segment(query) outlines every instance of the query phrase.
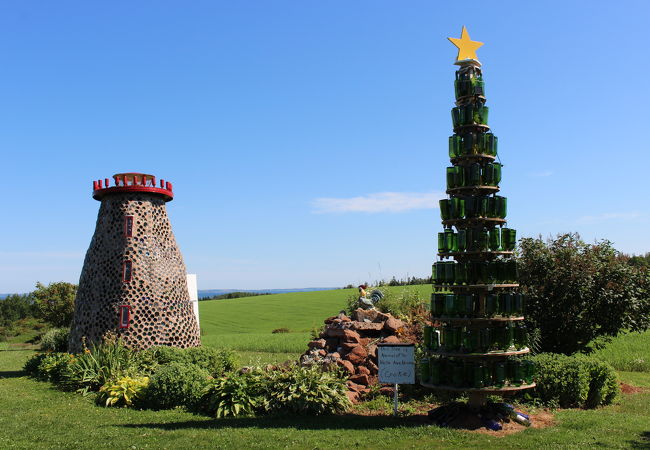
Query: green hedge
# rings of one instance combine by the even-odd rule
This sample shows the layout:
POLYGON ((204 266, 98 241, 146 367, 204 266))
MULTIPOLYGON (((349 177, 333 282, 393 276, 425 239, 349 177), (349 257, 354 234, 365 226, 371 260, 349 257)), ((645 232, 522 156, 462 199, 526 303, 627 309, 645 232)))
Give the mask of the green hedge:
POLYGON ((603 405, 611 404, 619 393, 619 385, 615 370, 607 363, 581 355, 568 356, 560 354, 542 353, 531 358, 537 365, 536 387, 532 395, 547 404, 565 407, 593 408, 603 405))

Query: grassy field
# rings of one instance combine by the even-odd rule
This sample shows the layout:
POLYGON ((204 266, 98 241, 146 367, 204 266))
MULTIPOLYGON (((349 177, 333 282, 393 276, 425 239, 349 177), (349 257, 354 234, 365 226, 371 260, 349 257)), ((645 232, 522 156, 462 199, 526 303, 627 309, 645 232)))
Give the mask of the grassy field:
POLYGON ((609 362, 612 366, 621 371, 650 372, 650 330, 643 333, 632 333, 621 335, 604 348, 595 352, 594 356, 609 362))
MULTIPOLYGON (((527 429, 522 432, 498 438, 489 434, 443 429, 428 425, 421 415, 412 415, 396 418, 386 415, 371 417, 351 414, 331 417, 295 417, 291 416, 217 420, 179 410, 163 411, 139 411, 128 409, 108 409, 95 406, 90 398, 55 390, 48 383, 38 382, 24 376, 21 365, 34 352, 17 338, 0 348, 0 448, 187 448, 330 448, 343 447, 372 448, 541 448, 577 448, 595 446, 613 448, 650 448, 650 371, 624 371, 619 374, 624 382, 649 389, 645 392, 623 395, 618 404, 595 410, 562 410, 555 413, 556 426, 542 429, 527 429)), ((205 345, 237 349, 244 364, 267 364, 295 358, 305 349, 310 329, 345 306, 345 299, 354 289, 313 293, 298 293, 228 300, 207 301, 200 304, 205 345), (272 329, 287 327, 292 333, 272 334, 272 329)), ((628 339, 641 346, 642 356, 650 345, 650 334, 621 336, 598 355, 613 362, 628 345, 628 339)), ((636 350, 618 359, 622 367, 637 356, 636 350)), ((429 294, 430 286, 418 286, 425 296, 429 294)))

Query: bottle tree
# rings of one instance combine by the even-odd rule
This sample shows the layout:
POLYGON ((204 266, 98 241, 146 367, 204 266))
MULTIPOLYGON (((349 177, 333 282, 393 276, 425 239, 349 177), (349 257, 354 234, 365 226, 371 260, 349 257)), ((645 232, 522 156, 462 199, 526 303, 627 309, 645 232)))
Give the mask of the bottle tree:
POLYGON ((476 50, 482 43, 471 40, 464 26, 460 39, 448 38, 458 49, 455 89, 456 106, 452 110, 453 134, 449 139, 449 153, 451 164, 446 170, 447 198, 439 201, 444 230, 438 234, 438 261, 433 264, 434 289, 431 305, 433 327, 425 327, 425 344, 427 356, 421 365, 421 384, 434 389, 468 392, 470 407, 484 406, 488 394, 502 394, 534 387, 534 366, 523 356, 529 353, 526 330, 523 323, 526 298, 518 291, 517 266, 513 254, 516 243, 516 230, 506 227, 507 199, 499 194, 503 165, 498 162, 497 137, 490 132, 481 64, 476 57, 476 50))

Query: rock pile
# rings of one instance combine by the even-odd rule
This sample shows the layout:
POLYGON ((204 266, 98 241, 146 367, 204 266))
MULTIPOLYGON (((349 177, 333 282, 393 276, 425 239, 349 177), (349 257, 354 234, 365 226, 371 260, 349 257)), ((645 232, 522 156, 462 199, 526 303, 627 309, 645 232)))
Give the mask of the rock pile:
POLYGON ((412 342, 407 324, 389 314, 385 314, 375 310, 356 309, 349 318, 344 312, 325 320, 325 327, 319 338, 308 343, 309 348, 301 357, 300 361, 302 365, 321 364, 331 366, 340 366, 349 376, 347 383, 348 387, 347 397, 354 403, 359 400, 359 396, 370 391, 369 386, 377 383, 378 368, 377 343, 389 343, 412 342))

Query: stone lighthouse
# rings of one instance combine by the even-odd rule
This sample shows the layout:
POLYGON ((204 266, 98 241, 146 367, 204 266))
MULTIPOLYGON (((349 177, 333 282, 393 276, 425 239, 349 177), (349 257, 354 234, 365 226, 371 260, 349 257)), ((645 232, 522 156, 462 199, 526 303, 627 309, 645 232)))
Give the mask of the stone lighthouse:
POLYGON ((172 183, 161 180, 157 185, 155 176, 137 173, 114 174, 112 186, 109 179, 93 181, 93 198, 101 202, 94 234, 85 258, 75 302, 75 311, 70 336, 69 347, 71 352, 80 352, 84 339, 87 344, 100 341, 107 332, 117 333, 128 347, 142 349, 158 345, 185 347, 200 346, 198 323, 190 303, 184 262, 174 237, 167 214, 165 204, 173 199, 172 183))

